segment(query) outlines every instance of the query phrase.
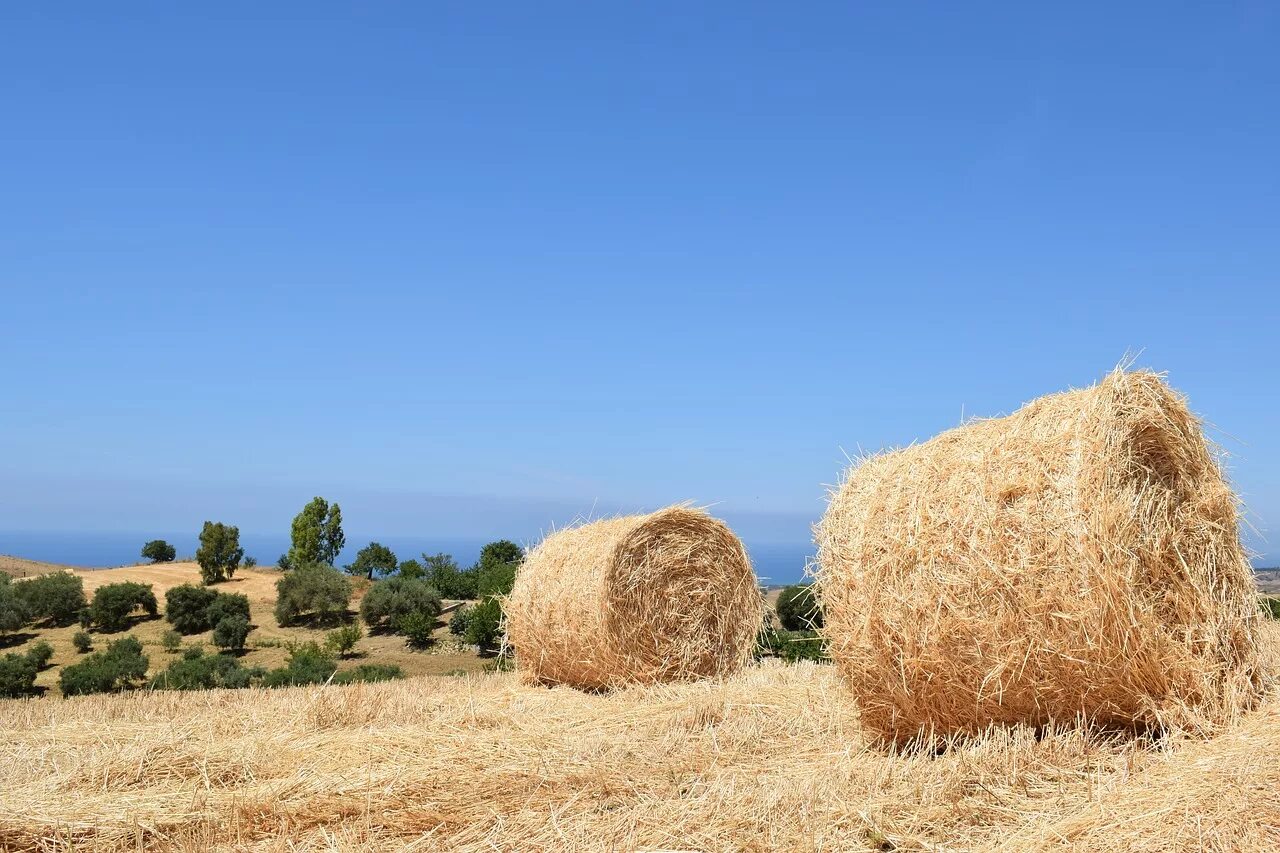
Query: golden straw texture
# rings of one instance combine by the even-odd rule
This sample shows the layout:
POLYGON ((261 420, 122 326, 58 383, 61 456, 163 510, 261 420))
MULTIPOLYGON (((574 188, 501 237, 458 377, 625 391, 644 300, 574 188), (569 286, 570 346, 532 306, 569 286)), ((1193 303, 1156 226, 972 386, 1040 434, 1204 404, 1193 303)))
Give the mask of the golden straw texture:
POLYGON ((554 533, 530 553, 519 570, 505 608, 508 643, 515 650, 517 665, 527 681, 606 690, 625 683, 670 681, 731 674, 750 658, 763 615, 763 601, 744 546, 726 525, 697 509, 677 505, 654 513, 598 521, 554 533))
POLYGON ((1237 501, 1186 402, 1153 373, 1116 371, 1095 387, 1039 398, 1008 417, 972 422, 920 445, 867 458, 851 469, 817 528, 818 580, 832 654, 861 708, 864 726, 890 740, 981 731, 992 723, 1069 721, 1080 715, 1099 725, 1215 727, 1255 701, 1264 682, 1256 639, 1258 612, 1253 576, 1237 534, 1237 501))

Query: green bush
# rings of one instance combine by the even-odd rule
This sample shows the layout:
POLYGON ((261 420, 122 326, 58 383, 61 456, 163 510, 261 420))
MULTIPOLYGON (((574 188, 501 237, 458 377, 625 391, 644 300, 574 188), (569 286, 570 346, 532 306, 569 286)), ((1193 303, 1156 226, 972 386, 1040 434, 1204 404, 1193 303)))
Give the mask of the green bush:
POLYGON ((239 617, 247 622, 251 621, 249 600, 246 595, 237 593, 219 593, 210 605, 206 613, 207 621, 210 626, 215 626, 224 619, 228 617, 239 617))
POLYGON ((188 583, 171 588, 165 593, 165 617, 180 634, 195 634, 208 630, 211 626, 208 615, 209 608, 220 594, 213 589, 188 583))
POLYGON ((465 636, 467 642, 479 646, 483 651, 495 647, 501 636, 501 628, 502 612, 500 603, 497 598, 490 597, 484 599, 472 608, 467 618, 465 636))
POLYGON ((17 630, 25 625, 29 618, 29 609, 25 600, 16 589, 17 585, 12 583, 9 575, 0 571, 0 634, 17 630))
POLYGON ((92 636, 86 631, 82 630, 76 632, 72 638, 72 643, 77 652, 83 654, 89 652, 93 647, 92 636))
POLYGON ((182 654, 182 658, 188 660, 200 657, 205 654, 203 644, 196 643, 183 649, 182 654))
POLYGON ((213 644, 222 649, 237 651, 243 650, 251 627, 247 619, 239 615, 229 615, 222 618, 214 627, 212 639, 213 644))
POLYGON ((332 681, 336 684, 346 684, 358 682, 375 682, 400 679, 404 678, 403 670, 397 665, 375 664, 363 664, 338 673, 332 681))
POLYGON ((267 672, 263 679, 263 685, 267 687, 280 687, 328 682, 336 671, 337 665, 334 657, 314 642, 291 646, 286 666, 267 672))
POLYGON ((145 679, 149 660, 142 652, 142 645, 135 637, 129 636, 109 644, 106 650, 91 654, 78 663, 64 666, 60 674, 60 686, 64 695, 74 695, 113 692, 127 688, 145 679))
POLYGON ((242 564, 244 568, 248 569, 253 568, 257 566, 257 559, 251 556, 246 556, 243 560, 242 564))
POLYGON ((343 658, 347 657, 354 649, 359 641, 364 635, 363 631, 358 623, 352 623, 329 633, 326 637, 324 645, 327 650, 343 658))
POLYGON ((240 547, 238 528, 218 522, 205 521, 199 539, 200 545, 196 553, 196 560, 199 564, 203 581, 207 586, 232 578, 244 555, 244 549, 240 547))
POLYGON ((390 549, 378 542, 373 542, 359 551, 354 562, 346 567, 348 573, 373 579, 375 573, 382 574, 389 574, 397 569, 397 559, 395 555, 390 549))
POLYGON ((393 625, 396 633, 405 637, 409 645, 415 648, 426 648, 432 644, 436 620, 422 612, 411 612, 399 618, 393 625))
POLYGON ((0 697, 7 698, 17 698, 35 693, 34 683, 38 672, 38 667, 28 656, 9 653, 0 658, 0 697))
POLYGON ((188 690, 223 688, 239 689, 251 686, 255 679, 259 679, 265 674, 261 668, 245 668, 233 657, 222 655, 206 655, 200 651, 172 662, 166 669, 151 679, 150 685, 153 689, 188 690))
POLYGON ((425 578, 430 585, 435 588, 441 597, 456 600, 472 599, 476 597, 477 581, 475 570, 462 570, 450 555, 441 553, 434 555, 423 554, 425 578))
POLYGON ((60 571, 18 581, 12 585, 16 594, 25 602, 29 620, 46 620, 56 625, 70 625, 75 621, 78 614, 86 605, 83 579, 68 572, 60 571))
POLYGON ((110 632, 122 630, 126 625, 127 618, 137 609, 142 609, 150 616, 156 616, 158 612, 158 604, 151 585, 132 582, 119 582, 100 587, 96 590, 89 609, 90 621, 103 631, 110 632))
POLYGON ((335 623, 345 614, 352 592, 350 580, 331 566, 320 564, 312 564, 297 567, 277 581, 277 599, 275 614, 278 623, 284 627, 309 618, 318 623, 335 623))
POLYGON ((788 631, 801 631, 819 629, 823 626, 823 615, 810 585, 793 585, 785 588, 780 594, 775 608, 782 628, 788 631))
POLYGON ((424 576, 425 571, 421 563, 413 558, 400 562, 397 570, 400 577, 408 579, 420 578, 424 576))
POLYGON ((810 630, 795 631, 777 630, 766 628, 759 634, 756 654, 757 658, 768 654, 792 663, 803 660, 823 662, 830 660, 823 639, 818 632, 810 630))
POLYGON ((364 595, 360 606, 361 617, 371 629, 396 629, 401 621, 413 614, 419 614, 433 625, 441 610, 441 595, 426 579, 406 579, 402 577, 392 577, 374 583, 364 595))
POLYGON ((448 625, 450 633, 457 636, 465 636, 467 631, 470 614, 473 607, 472 605, 463 605, 453 612, 448 625))
POLYGON ((476 576, 476 596, 480 598, 506 595, 511 592, 516 570, 524 558, 524 552, 519 546, 508 540, 500 540, 486 544, 482 549, 477 564, 473 570, 476 576))
POLYGON ((153 564, 173 561, 177 555, 175 547, 164 540, 152 540, 144 544, 141 550, 141 557, 150 560, 153 564))
POLYGON ((182 642, 182 635, 176 630, 171 629, 167 631, 162 635, 161 644, 164 650, 169 653, 175 653, 180 649, 182 642))
POLYGON ((47 641, 38 641, 30 646, 25 653, 26 658, 33 663, 38 670, 42 670, 47 667, 54 654, 53 648, 47 641))

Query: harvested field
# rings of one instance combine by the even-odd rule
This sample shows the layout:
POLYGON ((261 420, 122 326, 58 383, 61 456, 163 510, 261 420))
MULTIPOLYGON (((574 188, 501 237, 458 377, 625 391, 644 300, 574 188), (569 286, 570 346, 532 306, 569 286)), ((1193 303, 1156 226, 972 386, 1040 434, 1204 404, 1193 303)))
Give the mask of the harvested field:
MULTIPOLYGON (((752 665, 726 681, 630 687, 609 696, 521 685, 512 673, 339 687, 108 696, 0 702, 0 837, 6 850, 242 849, 261 850, 734 850, 1005 849, 1261 850, 1280 845, 1280 703, 1273 697, 1213 740, 1175 734, 1162 743, 1067 730, 998 729, 934 753, 885 753, 860 728, 856 706, 831 666, 752 665)), ((1264 629, 1266 655, 1275 657, 1276 625, 1264 629)))

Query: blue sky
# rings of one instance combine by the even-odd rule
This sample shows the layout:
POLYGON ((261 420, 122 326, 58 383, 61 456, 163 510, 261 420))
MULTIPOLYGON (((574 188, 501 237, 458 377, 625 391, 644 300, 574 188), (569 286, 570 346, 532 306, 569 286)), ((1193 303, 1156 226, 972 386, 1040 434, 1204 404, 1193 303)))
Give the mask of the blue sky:
POLYGON ((1280 295, 1280 11, 1268 4, 1077 4, 1047 11, 1022 4, 641 4, 165 4, 10 6, 0 12, 0 284, 0 530, 194 530, 208 516, 254 531, 278 531, 313 493, 342 501, 350 529, 375 534, 527 537, 581 513, 650 508, 685 498, 713 505, 751 540, 803 543, 849 453, 922 440, 970 415, 999 415, 1040 394, 1093 382, 1130 351, 1168 377, 1217 428, 1266 555, 1280 557, 1280 397, 1275 390, 1280 295))

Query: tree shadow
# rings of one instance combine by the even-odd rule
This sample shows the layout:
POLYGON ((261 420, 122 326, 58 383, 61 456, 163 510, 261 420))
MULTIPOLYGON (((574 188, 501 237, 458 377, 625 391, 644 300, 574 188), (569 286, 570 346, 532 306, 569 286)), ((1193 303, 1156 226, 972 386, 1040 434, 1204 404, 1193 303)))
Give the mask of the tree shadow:
POLYGON ((28 632, 15 632, 11 633, 0 634, 0 649, 9 648, 23 644, 40 636, 36 633, 28 632))

